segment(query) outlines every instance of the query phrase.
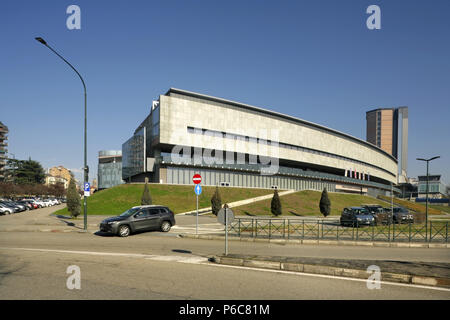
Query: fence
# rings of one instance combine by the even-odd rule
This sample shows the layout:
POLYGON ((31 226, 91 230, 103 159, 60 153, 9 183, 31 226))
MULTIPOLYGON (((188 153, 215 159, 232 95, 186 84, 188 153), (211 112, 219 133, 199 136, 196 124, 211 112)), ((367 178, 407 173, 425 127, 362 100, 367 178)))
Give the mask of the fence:
POLYGON ((441 242, 448 243, 448 222, 438 222, 428 221, 428 227, 423 224, 395 224, 375 226, 357 226, 355 225, 348 227, 341 226, 338 222, 327 220, 313 220, 290 218, 291 219, 268 218, 236 218, 229 226, 229 231, 231 236, 275 239, 301 239, 334 240, 371 241, 404 242, 441 242))

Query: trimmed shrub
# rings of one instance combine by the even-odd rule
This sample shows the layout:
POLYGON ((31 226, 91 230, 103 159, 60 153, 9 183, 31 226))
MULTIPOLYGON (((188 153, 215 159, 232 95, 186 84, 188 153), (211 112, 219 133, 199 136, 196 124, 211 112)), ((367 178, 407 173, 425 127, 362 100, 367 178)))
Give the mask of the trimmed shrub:
POLYGON ((282 214, 282 207, 280 199, 278 193, 277 188, 276 190, 275 188, 274 193, 271 203, 271 213, 276 216, 278 216, 282 214))

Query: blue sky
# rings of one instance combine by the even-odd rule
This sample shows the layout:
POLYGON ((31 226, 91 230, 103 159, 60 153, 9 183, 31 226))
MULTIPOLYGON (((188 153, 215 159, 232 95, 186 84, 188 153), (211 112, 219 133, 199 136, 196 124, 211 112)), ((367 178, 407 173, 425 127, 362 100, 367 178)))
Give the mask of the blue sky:
POLYGON ((417 157, 442 156, 431 163, 431 173, 442 173, 445 182, 450 183, 450 40, 450 1, 268 1, 202 1, 198 0, 150 1, 4 1, 0 2, 0 120, 9 127, 9 151, 20 159, 33 158, 46 167, 62 165, 77 172, 83 165, 83 94, 81 82, 73 71, 46 48, 33 39, 40 35, 77 68, 86 80, 88 95, 88 163, 91 169, 90 180, 96 176, 98 150, 119 149, 149 112, 152 100, 173 87, 234 100, 284 113, 336 129, 365 140, 366 136, 365 112, 374 108, 409 106, 409 177, 425 173, 424 163, 416 161, 417 157), (69 30, 66 26, 66 7, 76 3, 81 9, 81 30, 69 30), (369 30, 366 26, 366 8, 374 3, 381 8, 381 30, 369 30))

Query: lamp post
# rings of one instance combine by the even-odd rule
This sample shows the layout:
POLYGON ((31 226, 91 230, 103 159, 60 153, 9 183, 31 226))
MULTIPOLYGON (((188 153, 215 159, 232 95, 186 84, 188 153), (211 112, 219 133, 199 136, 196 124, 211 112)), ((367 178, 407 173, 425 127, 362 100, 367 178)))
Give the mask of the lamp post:
MULTIPOLYGON (((59 54, 51 47, 48 45, 44 39, 40 37, 36 37, 35 40, 36 40, 48 48, 60 58, 74 70, 79 77, 83 85, 84 91, 84 171, 84 186, 88 181, 88 172, 89 170, 87 164, 87 99, 86 86, 84 81, 82 77, 78 71, 64 58, 59 54)), ((87 200, 85 195, 84 198, 84 231, 87 231, 87 200)))
POLYGON ((440 158, 440 156, 436 156, 429 159, 417 158, 415 160, 424 161, 427 163, 426 178, 426 222, 426 242, 428 239, 428 202, 429 184, 429 162, 435 159, 440 158))

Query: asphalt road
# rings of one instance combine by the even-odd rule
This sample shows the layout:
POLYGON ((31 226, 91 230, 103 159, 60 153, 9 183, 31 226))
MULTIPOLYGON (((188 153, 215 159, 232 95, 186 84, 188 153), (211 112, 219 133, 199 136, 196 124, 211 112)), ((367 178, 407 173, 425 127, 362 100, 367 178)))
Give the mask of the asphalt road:
MULTIPOLYGON (((195 216, 177 216, 177 226, 170 233, 152 232, 138 234, 123 238, 96 233, 96 224, 104 217, 89 217, 88 221, 90 228, 88 233, 79 233, 81 219, 70 226, 71 220, 49 216, 54 207, 0 217, 0 299, 214 299, 256 299, 369 299, 450 299, 449 291, 383 283, 380 289, 369 290, 364 280, 341 279, 335 277, 233 267, 213 264, 206 257, 224 253, 224 241, 180 238, 178 234, 182 232, 195 232, 195 216), (81 289, 68 289, 66 280, 73 275, 67 272, 67 268, 74 265, 79 266, 81 289), (51 232, 36 232, 42 228, 51 232), (63 233, 68 227, 73 232, 63 233)), ((450 262, 449 249, 364 247, 352 246, 301 245, 229 241, 229 253, 260 255, 409 261, 450 262)), ((200 230, 221 229, 213 217, 199 217, 200 230)))
MULTIPOLYGON (((185 239, 153 232, 139 234, 125 238, 82 233, 0 232, 0 299, 207 299, 370 299, 450 299, 450 291, 382 283, 381 289, 368 290, 365 281, 345 279, 325 276, 259 270, 215 265, 207 261, 207 255, 222 253, 223 245, 221 241, 185 239), (68 289, 66 283, 71 274, 65 273, 71 264, 80 267, 81 289, 68 289)), ((417 259, 424 255, 434 261, 448 261, 448 251, 444 249, 371 248, 326 246, 285 246, 257 243, 236 243, 229 248, 238 252, 266 253, 275 251, 281 254, 324 255, 343 255, 348 249, 350 256, 384 256, 415 255, 417 259)))

